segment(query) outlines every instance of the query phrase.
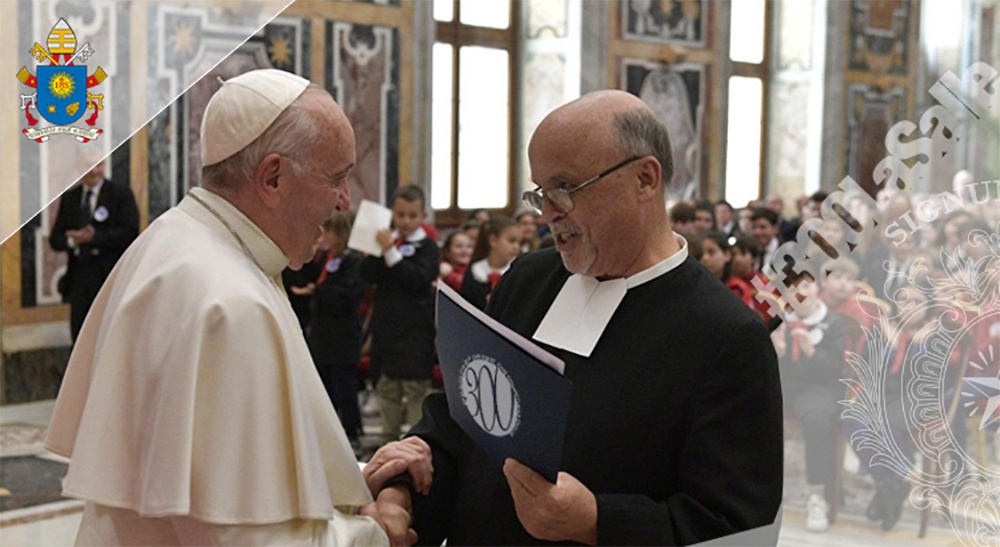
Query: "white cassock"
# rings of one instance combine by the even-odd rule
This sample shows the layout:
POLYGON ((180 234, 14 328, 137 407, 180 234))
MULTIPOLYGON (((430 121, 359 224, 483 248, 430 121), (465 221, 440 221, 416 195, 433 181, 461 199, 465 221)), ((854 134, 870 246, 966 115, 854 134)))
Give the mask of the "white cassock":
POLYGON ((387 537, 372 519, 355 515, 357 508, 372 501, 342 427, 325 392, 278 276, 289 262, 277 245, 231 204, 211 192, 197 188, 178 205, 151 224, 119 261, 94 303, 72 353, 45 444, 50 451, 72 459, 62 490, 66 496, 88 500, 76 544, 196 544, 361 545, 387 544, 387 537))

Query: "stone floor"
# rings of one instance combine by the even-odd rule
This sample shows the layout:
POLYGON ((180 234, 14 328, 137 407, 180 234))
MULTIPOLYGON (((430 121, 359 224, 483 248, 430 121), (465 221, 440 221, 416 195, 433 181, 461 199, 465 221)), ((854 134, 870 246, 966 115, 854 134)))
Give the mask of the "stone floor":
MULTIPOLYGON (((59 494, 60 484, 67 467, 65 460, 45 452, 41 444, 51 407, 50 402, 4 408, 0 421, 0 546, 72 545, 83 502, 63 499, 59 494)), ((917 539, 918 511, 907 502, 901 522, 891 532, 885 532, 862 516, 873 491, 870 478, 844 471, 845 503, 836 524, 826 533, 809 533, 804 530, 806 490, 801 438, 794 429, 786 432, 784 515, 779 544, 783 546, 928 545, 963 545, 940 515, 932 516, 930 534, 922 540, 917 539)), ((365 461, 378 446, 380 439, 376 408, 370 403, 363 405, 365 433, 361 440, 360 461, 365 461)), ((848 456, 845 467, 856 468, 857 459, 848 456)))

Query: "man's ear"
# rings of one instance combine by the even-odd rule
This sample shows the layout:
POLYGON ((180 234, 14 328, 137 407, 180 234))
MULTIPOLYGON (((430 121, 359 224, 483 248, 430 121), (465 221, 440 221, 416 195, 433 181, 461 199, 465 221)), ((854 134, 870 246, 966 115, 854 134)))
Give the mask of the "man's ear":
POLYGON ((661 167, 658 161, 651 157, 645 157, 639 165, 638 180, 638 187, 640 199, 645 200, 654 198, 661 199, 661 190, 663 182, 661 176, 662 172, 661 167))
POLYGON ((287 185, 290 181, 287 176, 288 161, 278 154, 273 153, 265 156, 257 165, 253 173, 252 183, 254 190, 263 204, 269 208, 277 207, 282 202, 282 194, 285 189, 282 185, 287 185))

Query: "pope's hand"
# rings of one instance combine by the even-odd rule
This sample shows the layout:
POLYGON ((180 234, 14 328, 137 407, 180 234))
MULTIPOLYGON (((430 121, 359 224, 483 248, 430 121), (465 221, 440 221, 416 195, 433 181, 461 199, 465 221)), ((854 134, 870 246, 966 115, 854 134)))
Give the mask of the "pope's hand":
POLYGON ((418 437, 410 437, 401 441, 389 443, 379 449, 365 467, 363 474, 373 494, 377 494, 386 480, 408 470, 413 480, 413 487, 415 491, 425 495, 429 493, 433 477, 432 453, 429 445, 418 437), (376 481, 378 488, 372 488, 376 481))
POLYGON ((375 502, 361 508, 361 515, 371 517, 382 527, 389 539, 390 543, 393 547, 413 545, 417 540, 417 533, 410 527, 412 508, 408 490, 405 485, 396 485, 380 492, 375 502))
POLYGON ((516 512, 521 523, 529 534, 538 539, 552 541, 570 540, 590 545, 597 544, 597 504, 594 494, 573 476, 562 471, 557 475, 557 484, 552 484, 532 469, 508 457, 504 464, 503 470, 511 490, 516 512))

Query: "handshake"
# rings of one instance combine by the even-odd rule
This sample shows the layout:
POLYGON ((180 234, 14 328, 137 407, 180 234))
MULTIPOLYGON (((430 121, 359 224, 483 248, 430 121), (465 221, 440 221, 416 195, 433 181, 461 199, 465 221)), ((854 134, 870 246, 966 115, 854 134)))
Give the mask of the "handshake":
MULTIPOLYGON (((518 520, 529 534, 538 539, 550 541, 574 541, 593 546, 597 541, 597 507, 595 495, 576 478, 565 472, 560 472, 556 483, 551 483, 530 468, 508 457, 504 464, 503 472, 511 491, 518 520)), ((429 494, 433 476, 432 451, 427 443, 415 436, 401 441, 390 443, 378 450, 363 471, 363 476, 376 501, 363 507, 359 514, 373 518, 382 527, 393 546, 413 545, 419 537, 412 527, 413 509, 410 488, 405 484, 396 484, 383 488, 386 482, 404 472, 409 472, 412 478, 412 491, 420 495, 429 494)))
POLYGON ((362 471, 365 480, 376 501, 361 508, 360 515, 373 518, 383 529, 393 546, 412 546, 417 540, 417 534, 410 526, 412 522, 412 503, 409 486, 405 484, 397 484, 383 488, 386 482, 403 473, 408 471, 412 479, 412 487, 415 492, 425 495, 429 493, 433 475, 432 456, 430 446, 416 436, 400 441, 391 443, 379 449, 362 471))

